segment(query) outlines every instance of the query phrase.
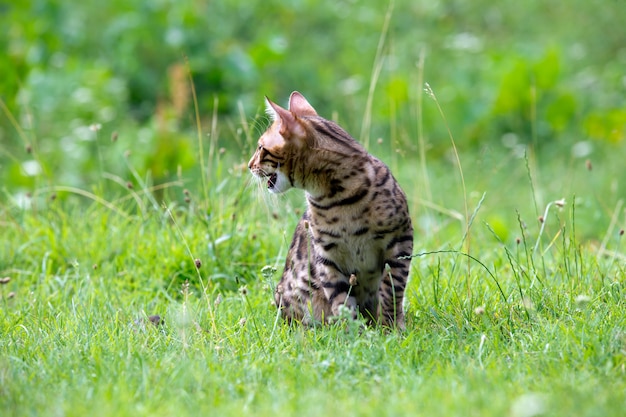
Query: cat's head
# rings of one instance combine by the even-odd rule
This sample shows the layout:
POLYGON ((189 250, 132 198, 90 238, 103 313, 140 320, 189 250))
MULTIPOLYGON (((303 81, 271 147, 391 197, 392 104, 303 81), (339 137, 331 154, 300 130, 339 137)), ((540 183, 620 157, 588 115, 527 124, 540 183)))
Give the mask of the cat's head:
POLYGON ((257 148, 248 165, 251 172, 255 177, 267 179, 267 189, 273 193, 282 193, 293 187, 303 188, 299 183, 299 179, 292 169, 302 159, 303 149, 310 142, 305 118, 317 116, 316 111, 299 92, 294 91, 290 97, 288 110, 283 108, 266 98, 267 112, 273 122, 258 141, 257 148))

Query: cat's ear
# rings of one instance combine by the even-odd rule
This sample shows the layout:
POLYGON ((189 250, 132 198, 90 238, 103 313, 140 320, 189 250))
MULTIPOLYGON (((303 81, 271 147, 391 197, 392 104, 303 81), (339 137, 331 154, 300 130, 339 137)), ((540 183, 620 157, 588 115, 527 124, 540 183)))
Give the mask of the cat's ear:
POLYGON ((287 139, 293 136, 297 136, 301 137, 305 135, 305 130, 297 118, 297 115, 291 111, 285 109, 274 103, 266 97, 267 110, 266 110, 273 122, 280 122, 280 134, 286 139, 287 139))
POLYGON ((274 103, 266 96, 265 97, 266 108, 265 111, 266 113, 271 120, 273 122, 280 118, 279 112, 277 109, 285 110, 281 108, 274 103))
POLYGON ((290 96, 289 105, 289 110, 297 116, 317 116, 317 112, 315 110, 305 98, 302 94, 295 90, 290 96))

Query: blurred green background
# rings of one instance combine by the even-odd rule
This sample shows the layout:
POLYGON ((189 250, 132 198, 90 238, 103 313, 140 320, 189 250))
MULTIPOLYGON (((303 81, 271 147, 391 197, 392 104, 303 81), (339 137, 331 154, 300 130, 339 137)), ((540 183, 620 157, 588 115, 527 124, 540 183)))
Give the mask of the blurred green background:
MULTIPOLYGON (((387 160, 400 154, 399 170, 416 164, 421 133, 433 173, 455 171, 448 161, 450 153, 449 127, 464 161, 489 160, 501 166, 497 173, 503 185, 508 181, 505 165, 531 151, 541 166, 546 164, 610 166, 613 171, 596 180, 609 190, 608 177, 623 178, 622 158, 626 131, 626 8, 621 0, 519 1, 396 1, 380 56, 380 70, 372 97, 372 130, 362 135, 362 122, 388 6, 386 2, 347 0, 224 0, 220 1, 112 0, 107 2, 56 0, 26 0, 0 3, 0 99, 0 176, 3 197, 16 202, 43 186, 58 185, 107 190, 110 183, 102 180, 105 173, 128 179, 133 170, 157 183, 180 177, 196 182, 199 174, 197 129, 190 78, 197 94, 202 140, 221 150, 227 167, 246 162, 256 139, 265 126, 262 98, 266 95, 284 105, 291 90, 300 90, 323 116, 336 118, 355 137, 367 140, 371 151, 387 160), (433 88, 437 102, 423 92, 425 82, 433 88), (423 74, 418 62, 424 57, 423 74)), ((468 173, 486 174, 484 165, 468 173)))

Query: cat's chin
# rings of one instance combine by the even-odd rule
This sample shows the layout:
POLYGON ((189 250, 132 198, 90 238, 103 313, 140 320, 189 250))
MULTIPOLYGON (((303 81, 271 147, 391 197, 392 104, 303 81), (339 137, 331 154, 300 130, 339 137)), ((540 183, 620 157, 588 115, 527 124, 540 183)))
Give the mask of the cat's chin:
POLYGON ((276 187, 277 179, 277 174, 275 173, 273 173, 269 175, 267 183, 267 187, 270 191, 274 188, 276 187))
POLYGON ((270 174, 267 180, 267 188, 269 192, 275 194, 279 194, 283 192, 284 191, 280 189, 278 182, 278 177, 277 173, 274 173, 270 174))
POLYGON ((279 172, 269 174, 267 178, 267 187, 268 191, 274 194, 279 194, 283 193, 292 187, 289 181, 285 175, 279 172))

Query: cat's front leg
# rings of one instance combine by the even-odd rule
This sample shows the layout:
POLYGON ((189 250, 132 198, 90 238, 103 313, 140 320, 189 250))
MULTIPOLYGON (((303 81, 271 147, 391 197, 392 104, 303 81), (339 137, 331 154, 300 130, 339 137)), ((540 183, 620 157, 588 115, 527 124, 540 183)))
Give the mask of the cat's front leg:
POLYGON ((351 292, 351 287, 349 278, 332 266, 323 264, 319 272, 324 294, 331 307, 331 312, 333 316, 338 316, 342 315, 341 308, 347 308, 351 317, 357 319, 357 304, 355 296, 351 292))

